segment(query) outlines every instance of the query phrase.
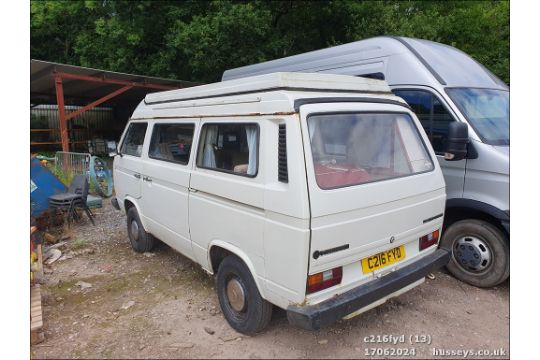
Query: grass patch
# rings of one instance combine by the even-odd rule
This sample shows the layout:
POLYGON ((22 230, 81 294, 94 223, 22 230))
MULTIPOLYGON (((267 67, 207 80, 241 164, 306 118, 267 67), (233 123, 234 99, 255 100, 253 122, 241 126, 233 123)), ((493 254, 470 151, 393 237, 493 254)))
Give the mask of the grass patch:
POLYGON ((55 165, 50 167, 49 169, 65 186, 69 187, 72 181, 75 174, 71 171, 64 171, 60 165, 59 164, 55 164, 55 165))
POLYGON ((72 248, 76 249, 80 249, 86 247, 87 245, 87 241, 83 239, 75 239, 74 241, 73 239, 72 245, 71 243, 72 248))

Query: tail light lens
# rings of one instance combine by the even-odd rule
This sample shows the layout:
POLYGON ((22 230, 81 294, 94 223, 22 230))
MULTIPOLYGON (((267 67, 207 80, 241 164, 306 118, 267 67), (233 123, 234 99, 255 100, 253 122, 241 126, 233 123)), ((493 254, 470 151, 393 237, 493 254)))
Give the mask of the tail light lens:
POLYGON ((439 237, 439 230, 436 230, 431 233, 424 236, 420 237, 419 242, 419 250, 423 250, 435 244, 437 244, 439 237))
POLYGON ((338 267, 336 268, 308 276, 307 283, 306 293, 308 294, 316 292, 333 286, 341 283, 342 277, 342 267, 338 267))

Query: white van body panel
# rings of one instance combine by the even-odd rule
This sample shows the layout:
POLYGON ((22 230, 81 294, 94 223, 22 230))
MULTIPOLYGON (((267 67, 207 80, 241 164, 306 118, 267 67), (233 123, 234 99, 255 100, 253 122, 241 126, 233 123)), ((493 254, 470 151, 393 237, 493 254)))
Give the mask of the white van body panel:
MULTIPOLYGON (((211 248, 218 247, 224 249, 230 252, 240 258, 247 266, 252 274, 258 289, 261 294, 266 294, 265 283, 266 279, 258 274, 255 264, 252 261, 251 257, 246 254, 244 250, 228 242, 221 240, 211 240, 208 249, 203 249, 206 253, 207 257, 204 261, 200 262, 199 263, 204 270, 211 274, 215 274, 217 271, 217 269, 212 269, 211 263, 210 252, 211 248)), ((196 244, 194 247, 198 247, 196 244)))
MULTIPOLYGON (((140 199, 136 199, 130 196, 126 196, 123 200, 124 201, 119 201, 119 205, 121 206, 122 211, 127 212, 125 207, 124 209, 124 207, 128 202, 132 204, 132 206, 136 208, 138 215, 142 213, 139 201, 140 201, 140 199)), ((148 223, 144 217, 140 215, 140 219, 145 230, 149 232, 149 228, 148 223)), ((122 199, 119 197, 117 197, 118 200, 122 199)))

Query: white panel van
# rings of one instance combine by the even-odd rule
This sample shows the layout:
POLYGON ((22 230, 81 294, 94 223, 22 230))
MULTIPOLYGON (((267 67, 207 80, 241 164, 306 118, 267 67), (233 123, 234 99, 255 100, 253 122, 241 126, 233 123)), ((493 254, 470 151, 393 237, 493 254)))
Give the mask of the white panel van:
MULTIPOLYGON (((197 263, 217 278, 217 293, 223 314, 232 327, 242 333, 257 333, 269 323, 274 305, 286 310, 290 323, 308 329, 318 329, 341 318, 354 316, 422 283, 426 274, 448 263, 449 252, 437 246, 442 225, 446 198, 445 185, 440 166, 418 119, 403 100, 393 95, 384 81, 340 75, 288 73, 276 73, 184 89, 148 94, 136 109, 126 127, 114 160, 115 206, 126 213, 129 239, 134 250, 140 252, 150 251, 157 238, 197 263)), ((456 128, 456 152, 463 145, 456 128)))
POLYGON ((454 47, 422 39, 382 36, 225 71, 222 80, 229 80, 281 71, 315 73, 328 73, 367 77, 385 80, 396 95, 404 99, 416 113, 430 140, 442 168, 446 183, 447 199, 443 232, 440 245, 451 252, 451 260, 447 266, 451 273, 461 280, 478 287, 490 287, 503 283, 509 276, 510 268, 509 123, 509 89, 507 85, 471 57, 454 47), (448 150, 450 129, 455 123, 464 124, 468 130, 465 136, 469 141, 465 152, 449 157, 445 156, 448 150))

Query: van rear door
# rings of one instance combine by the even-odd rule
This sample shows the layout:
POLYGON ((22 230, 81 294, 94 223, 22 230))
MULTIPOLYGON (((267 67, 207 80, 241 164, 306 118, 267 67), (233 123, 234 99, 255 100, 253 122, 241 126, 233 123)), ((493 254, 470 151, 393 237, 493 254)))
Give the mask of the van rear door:
POLYGON ((372 267, 376 270, 363 268, 361 260, 392 249, 397 266, 408 262, 419 255, 418 238, 440 228, 445 204, 444 180, 432 149, 416 117, 406 107, 390 104, 360 103, 328 103, 324 104, 307 104, 300 107, 311 210, 311 242, 309 266, 309 275, 343 266, 343 285, 356 282, 390 270, 393 266, 372 267))

